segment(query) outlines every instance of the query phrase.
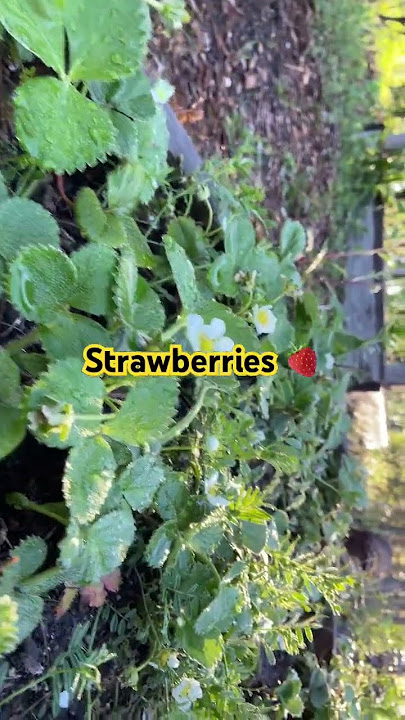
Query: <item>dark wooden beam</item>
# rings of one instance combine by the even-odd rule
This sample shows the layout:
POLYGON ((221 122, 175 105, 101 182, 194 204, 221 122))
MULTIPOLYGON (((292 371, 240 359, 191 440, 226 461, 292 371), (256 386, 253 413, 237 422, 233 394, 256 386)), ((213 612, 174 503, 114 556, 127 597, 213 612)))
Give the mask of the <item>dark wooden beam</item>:
POLYGON ((405 363, 398 362, 398 363, 389 364, 385 365, 384 371, 383 384, 385 386, 405 385, 405 363))

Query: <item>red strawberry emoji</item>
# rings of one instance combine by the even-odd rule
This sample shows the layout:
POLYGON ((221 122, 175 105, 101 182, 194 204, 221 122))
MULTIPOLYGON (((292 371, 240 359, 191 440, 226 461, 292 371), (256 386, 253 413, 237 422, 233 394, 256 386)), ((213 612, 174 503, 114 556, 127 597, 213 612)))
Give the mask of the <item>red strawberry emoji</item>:
POLYGON ((288 363, 291 368, 299 374, 306 377, 311 377, 315 374, 317 361, 315 352, 311 348, 307 347, 295 353, 288 359, 288 363))

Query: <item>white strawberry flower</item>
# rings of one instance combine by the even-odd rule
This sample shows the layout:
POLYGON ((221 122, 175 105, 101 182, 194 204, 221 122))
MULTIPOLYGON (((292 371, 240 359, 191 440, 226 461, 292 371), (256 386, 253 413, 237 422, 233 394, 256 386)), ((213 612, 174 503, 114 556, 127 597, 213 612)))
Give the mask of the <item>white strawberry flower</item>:
POLYGON ((173 652, 169 656, 167 661, 167 665, 172 669, 176 669, 179 667, 180 663, 177 654, 173 652))
POLYGON ((330 353, 329 353, 325 355, 325 368, 328 370, 332 370, 334 366, 334 356, 330 353))
POLYGON ((210 324, 205 324, 203 318, 197 314, 190 314, 187 319, 187 335, 194 352, 231 352, 234 346, 233 340, 225 335, 226 330, 226 326, 223 320, 216 318, 212 319, 210 324))
POLYGON ((59 697, 59 707, 62 709, 68 709, 69 705, 69 700, 70 700, 68 691, 64 690, 60 692, 59 697))
POLYGON ((217 437, 213 435, 209 435, 206 440, 206 448, 209 453, 213 453, 217 452, 220 446, 220 443, 217 437))
POLYGON ((183 678, 179 685, 178 685, 172 689, 172 695, 182 712, 188 712, 191 708, 193 703, 197 700, 202 698, 202 689, 200 684, 197 680, 190 678, 183 678))
POLYGON ((276 327, 277 319, 272 311, 272 305, 260 306, 260 307, 256 304, 253 308, 253 320, 256 330, 258 334, 270 334, 274 332, 276 327))
POLYGON ((215 470, 209 477, 205 479, 204 484, 205 493, 210 504, 217 507, 224 507, 229 505, 229 501, 222 496, 217 494, 218 483, 219 477, 219 473, 215 470))

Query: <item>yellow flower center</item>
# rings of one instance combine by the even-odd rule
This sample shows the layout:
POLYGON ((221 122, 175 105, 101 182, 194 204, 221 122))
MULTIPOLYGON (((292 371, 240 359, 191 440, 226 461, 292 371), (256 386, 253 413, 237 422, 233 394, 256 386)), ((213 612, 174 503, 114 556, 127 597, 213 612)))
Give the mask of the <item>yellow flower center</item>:
POLYGON ((214 341, 204 334, 199 335, 199 342, 200 350, 203 352, 212 352, 214 349, 214 341))
POLYGON ((260 309, 257 314, 257 319, 260 325, 266 325, 268 321, 268 311, 265 309, 260 309))

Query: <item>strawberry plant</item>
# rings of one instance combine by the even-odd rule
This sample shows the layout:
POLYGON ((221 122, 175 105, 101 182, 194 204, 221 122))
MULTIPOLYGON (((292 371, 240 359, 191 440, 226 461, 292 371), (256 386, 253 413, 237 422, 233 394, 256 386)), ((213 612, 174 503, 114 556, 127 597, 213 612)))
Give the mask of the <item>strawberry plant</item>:
MULTIPOLYGON (((0 459, 6 476, 32 441, 47 456, 63 463, 50 498, 30 497, 30 484, 9 488, 8 507, 53 522, 48 551, 43 537, 27 537, 4 562, 0 585, 1 653, 10 654, 37 626, 50 592, 66 612, 79 590, 95 605, 102 605, 123 562, 123 588, 131 572, 138 581, 131 614, 132 662, 124 660, 119 675, 121 687, 131 689, 135 717, 153 709, 158 717, 253 717, 257 695, 247 682, 255 673, 261 646, 273 663, 277 653, 298 654, 307 648, 325 603, 337 613, 341 596, 350 584, 336 568, 336 550, 350 523, 350 504, 363 502, 360 491, 350 483, 350 471, 334 467, 332 460, 347 427, 343 404, 348 377, 332 364, 354 341, 342 332, 341 307, 334 296, 329 309, 320 310, 317 296, 305 287, 295 262, 307 247, 304 227, 290 219, 281 228, 279 246, 272 246, 267 238, 258 241, 250 214, 224 187, 184 178, 168 161, 168 135, 163 104, 170 92, 164 83, 151 81, 142 71, 151 31, 149 6, 161 13, 169 29, 187 19, 183 1, 50 2, 3 0, 0 11, 6 54, 17 66, 11 107, 15 134, 0 155, 0 257, 3 321, 12 331, 3 333, 0 354, 0 459), (166 350, 173 342, 190 351, 227 350, 240 343, 248 351, 278 353, 280 370, 273 378, 206 377, 190 380, 171 377, 87 376, 82 371, 84 348, 93 343, 123 351, 166 350), (300 377, 291 371, 291 352, 297 345, 312 367, 293 364, 300 377), (201 219, 192 214, 197 200, 207 212, 201 219)), ((299 676, 292 668, 268 701, 278 714, 300 715, 304 707, 299 676)), ((69 656, 69 672, 58 686, 64 707, 83 693, 84 684, 66 678, 85 677, 90 661, 83 651, 76 676, 69 656)), ((103 650, 99 665, 111 657, 103 650)))

